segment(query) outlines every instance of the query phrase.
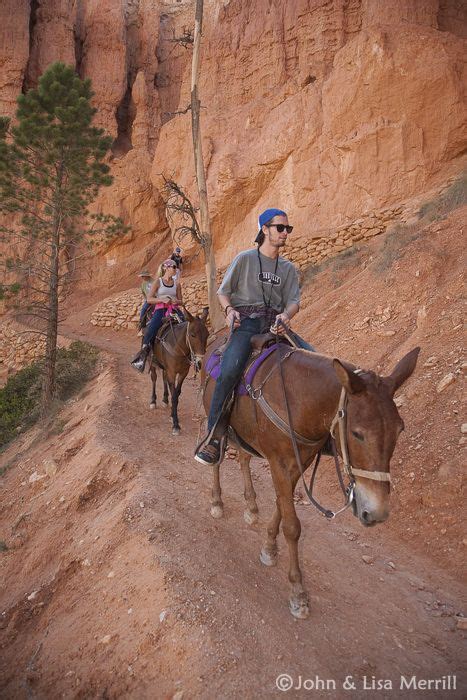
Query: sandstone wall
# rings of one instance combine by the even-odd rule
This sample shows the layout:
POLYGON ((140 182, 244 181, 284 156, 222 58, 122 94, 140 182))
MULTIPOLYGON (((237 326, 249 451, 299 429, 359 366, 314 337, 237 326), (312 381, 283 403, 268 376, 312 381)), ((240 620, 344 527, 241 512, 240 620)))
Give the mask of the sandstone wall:
MULTIPOLYGON (((366 212, 390 210, 400 201, 421 193, 461 170, 466 138, 464 95, 467 6, 460 0, 304 0, 272 2, 268 0, 206 0, 200 86, 204 153, 218 265, 225 266, 235 253, 252 243, 259 211, 272 204, 288 210, 298 233, 310 240, 341 227, 349 227, 366 212)), ((50 61, 59 59, 74 63, 80 75, 92 78, 99 124, 115 137, 111 162, 115 183, 101 195, 96 207, 119 215, 134 228, 131 234, 99 251, 87 264, 86 289, 124 289, 141 266, 158 262, 170 248, 170 230, 165 218, 161 174, 173 176, 196 202, 189 113, 174 115, 189 103, 191 59, 191 44, 173 41, 188 36, 193 26, 194 0, 43 0, 35 2, 5 0, 0 6, 0 111, 13 115, 15 95, 33 84, 50 61)))

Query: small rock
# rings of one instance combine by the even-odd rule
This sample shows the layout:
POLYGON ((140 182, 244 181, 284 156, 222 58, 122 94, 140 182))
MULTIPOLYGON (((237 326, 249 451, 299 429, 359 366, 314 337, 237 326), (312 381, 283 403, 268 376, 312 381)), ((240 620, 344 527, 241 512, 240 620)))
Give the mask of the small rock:
POLYGON ((421 306, 418 311, 417 315, 417 319, 416 322, 417 328, 421 328, 424 324, 426 320, 427 316, 426 306, 421 306))
POLYGON ((167 614, 167 612, 168 611, 164 610, 160 613, 159 618, 160 622, 163 622, 167 614))
POLYGON ((28 481, 30 482, 28 483, 34 483, 46 478, 46 474, 40 474, 36 471, 34 471, 30 476, 28 481))
POLYGON ((374 557, 367 555, 362 555, 362 560, 367 564, 372 564, 374 561, 374 557))
POLYGON ((110 571, 107 576, 107 578, 110 578, 108 579, 115 577, 115 573, 114 571, 110 571))
POLYGON ((58 470, 58 466, 54 459, 46 459, 44 460, 43 461, 43 465, 46 475, 50 477, 55 476, 58 470))
POLYGON ((467 618, 461 617, 457 619, 457 629, 463 630, 467 630, 467 618))
POLYGON ((29 596, 28 594, 27 599, 30 601, 34 600, 38 594, 40 592, 38 591, 33 591, 29 596))
POLYGON ((463 423, 461 427, 461 432, 462 434, 466 434, 467 432, 467 423, 463 423))
POLYGON ((113 635, 107 634, 99 640, 99 643, 105 645, 110 643, 112 636, 113 635))
POLYGON ((387 564, 390 568, 394 570, 395 568, 396 570, 396 566, 393 561, 388 561, 387 564))
POLYGON ((450 372, 443 377, 438 384, 436 388, 437 393, 440 393, 451 384, 455 381, 455 377, 453 373, 450 372))
POLYGON ((129 608, 127 612, 128 615, 132 614, 133 610, 132 608, 129 608))
POLYGON ((90 566, 91 564, 90 560, 87 558, 83 560, 82 563, 83 566, 90 566))
POLYGON ((395 398, 394 401, 395 405, 398 407, 402 406, 406 401, 406 398, 404 394, 401 394, 401 395, 395 398))

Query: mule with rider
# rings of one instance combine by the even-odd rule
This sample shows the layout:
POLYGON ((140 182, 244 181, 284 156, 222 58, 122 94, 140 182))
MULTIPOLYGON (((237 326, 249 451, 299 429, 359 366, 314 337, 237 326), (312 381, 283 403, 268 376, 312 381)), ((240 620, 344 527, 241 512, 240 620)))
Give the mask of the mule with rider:
MULTIPOLYGON (((304 343, 290 332, 290 319, 298 310, 297 296, 280 301, 265 289, 266 279, 263 259, 257 260, 255 269, 250 259, 247 268, 250 293, 254 282, 265 305, 254 304, 254 327, 242 308, 246 305, 240 291, 245 289, 241 272, 236 265, 227 272, 227 285, 221 285, 218 298, 226 310, 227 321, 231 334, 226 349, 224 337, 217 339, 206 356, 202 372, 204 406, 209 416, 208 433, 196 454, 196 460, 213 466, 212 517, 221 517, 224 512, 218 472, 226 433, 230 443, 237 448, 244 481, 246 503, 245 520, 249 523, 256 522, 258 510, 250 469, 251 456, 260 456, 268 461, 276 495, 276 507, 267 529, 267 537, 260 554, 261 562, 267 566, 276 565, 278 552, 277 539, 280 524, 289 549, 290 612, 299 619, 309 615, 309 597, 304 587, 298 552, 301 525, 295 509, 294 492, 297 483, 301 478, 307 498, 326 517, 333 518, 337 513, 320 505, 312 492, 322 450, 326 447, 332 451, 339 481, 345 498, 342 510, 350 507, 363 525, 368 526, 385 521, 389 514, 390 462, 398 437, 404 426, 393 399, 395 391, 410 377, 416 366, 419 347, 407 353, 387 377, 302 347, 304 343), (263 330, 267 323, 255 319, 267 319, 277 332, 274 336, 255 334, 252 330, 263 330), (233 373, 231 368, 234 363, 228 355, 229 348, 244 348, 233 373), (305 472, 315 461, 309 486, 305 481, 305 472), (248 339, 234 341, 243 327, 248 339), (339 465, 339 457, 343 459, 346 484, 339 465), (284 334, 292 341, 290 345, 279 341, 284 334), (258 349, 248 363, 252 345, 258 349), (269 337, 274 342, 267 348, 269 337), (245 369, 243 380, 237 383, 245 369), (265 302, 274 300, 274 306, 265 302)), ((291 230, 285 214, 276 212, 271 220, 260 219, 258 255, 279 248, 291 230)), ((276 271, 282 268, 273 262, 276 271)))

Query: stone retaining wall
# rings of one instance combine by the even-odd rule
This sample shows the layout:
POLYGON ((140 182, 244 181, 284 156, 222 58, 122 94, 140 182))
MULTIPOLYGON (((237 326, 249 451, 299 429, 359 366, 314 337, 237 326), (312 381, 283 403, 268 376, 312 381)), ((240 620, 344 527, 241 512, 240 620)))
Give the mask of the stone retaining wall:
MULTIPOLYGON (((3 385, 9 375, 14 373, 26 366, 42 358, 45 353, 45 337, 39 334, 33 333, 25 326, 11 319, 7 318, 0 323, 0 385, 3 385)), ((69 340, 59 335, 58 340, 58 347, 65 347, 69 345, 69 340)))
MULTIPOLYGON (((443 185, 419 198, 394 206, 371 212, 350 223, 341 226, 323 236, 291 236, 287 245, 286 256, 301 270, 311 265, 316 265, 339 254, 360 241, 365 241, 386 232, 390 227, 412 221, 416 217, 422 203, 442 194, 459 176, 448 179, 443 185)), ((130 290, 113 297, 109 297, 98 305, 92 315, 91 321, 93 325, 109 327, 116 329, 137 327, 142 300, 142 296, 140 290, 130 290)), ((192 313, 199 313, 207 304, 207 290, 205 277, 182 279, 184 301, 192 313)), ((218 282, 222 278, 225 268, 217 272, 218 282)))

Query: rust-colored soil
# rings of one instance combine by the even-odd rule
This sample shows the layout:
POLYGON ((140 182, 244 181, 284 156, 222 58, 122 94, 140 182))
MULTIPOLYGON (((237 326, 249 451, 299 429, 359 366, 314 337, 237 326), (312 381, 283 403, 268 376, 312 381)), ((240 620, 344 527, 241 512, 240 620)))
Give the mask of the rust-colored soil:
MULTIPOLYGON (((227 459, 222 466, 225 519, 213 520, 209 514, 210 473, 191 458, 198 433, 197 381, 188 378, 180 400, 182 436, 172 437, 167 409, 148 410, 150 381, 133 373, 128 361, 138 343, 134 335, 89 327, 90 308, 69 316, 62 333, 90 341, 104 349, 100 374, 79 397, 67 404, 51 432, 45 435, 37 427, 18 439, 2 456, 1 466, 10 465, 2 478, 0 537, 9 549, 1 553, 1 676, 2 698, 130 698, 260 697, 281 696, 274 679, 287 672, 295 681, 318 678, 337 682, 329 697, 414 697, 425 693, 399 689, 401 674, 428 680, 456 674, 458 691, 431 690, 430 698, 462 697, 462 633, 457 617, 465 611, 462 587, 461 413, 460 390, 462 365, 460 315, 462 256, 462 219, 465 209, 423 231, 400 237, 394 249, 382 240, 330 265, 315 277, 305 276, 304 308, 295 326, 322 351, 386 372, 405 351, 418 344, 423 347, 416 374, 402 389, 401 413, 407 426, 393 459, 394 489, 390 522, 367 531, 348 513, 329 523, 308 505, 296 505, 302 522, 301 556, 312 609, 309 621, 295 621, 288 612, 287 553, 282 539, 278 568, 268 570, 259 563, 259 553, 274 497, 267 466, 260 460, 254 461, 254 482, 260 508, 260 524, 249 528, 243 520, 242 484, 236 462, 227 459), (393 690, 374 692, 362 688, 363 677, 392 680, 393 690), (439 394, 437 384, 449 372, 455 379, 439 394), (357 688, 349 693, 341 687, 346 676, 352 676, 357 688), (47 473, 51 475, 30 484, 31 473, 47 473)), ((331 460, 324 459, 319 494, 326 503, 339 504, 331 460)), ((289 691, 288 697, 309 697, 304 689, 289 691)))

